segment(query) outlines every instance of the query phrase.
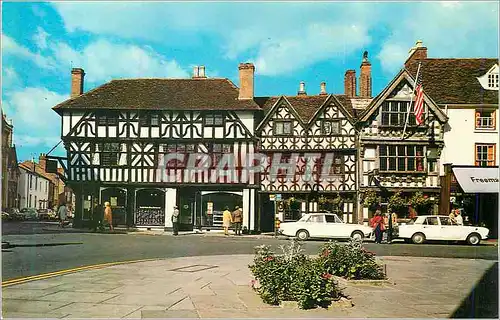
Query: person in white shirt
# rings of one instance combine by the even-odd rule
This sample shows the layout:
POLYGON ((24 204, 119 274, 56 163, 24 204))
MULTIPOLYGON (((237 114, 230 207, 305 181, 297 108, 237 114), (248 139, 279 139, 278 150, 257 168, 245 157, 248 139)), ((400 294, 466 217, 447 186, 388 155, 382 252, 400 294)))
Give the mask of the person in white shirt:
POLYGON ((462 226, 463 226, 463 220, 462 215, 461 215, 459 210, 457 210, 456 213, 456 218, 455 216, 456 224, 462 226))

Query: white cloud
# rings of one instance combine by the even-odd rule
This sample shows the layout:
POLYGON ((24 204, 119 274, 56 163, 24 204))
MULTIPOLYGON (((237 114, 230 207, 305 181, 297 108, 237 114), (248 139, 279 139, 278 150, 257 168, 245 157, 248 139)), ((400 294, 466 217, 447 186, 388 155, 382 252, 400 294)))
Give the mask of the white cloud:
POLYGON ((256 71, 262 74, 278 74, 304 67, 330 57, 343 58, 345 45, 346 51, 358 49, 369 41, 367 33, 371 24, 375 23, 376 7, 370 3, 271 3, 267 2, 255 3, 97 3, 68 3, 58 2, 53 4, 60 14, 68 31, 84 30, 97 34, 107 34, 124 38, 139 39, 162 43, 167 42, 172 46, 186 46, 186 39, 192 39, 207 33, 220 39, 222 54, 225 58, 249 61, 253 58, 260 67, 256 71), (131 21, 141 21, 141 28, 137 28, 131 21), (359 31, 350 30, 353 24, 359 26, 359 31), (306 51, 304 59, 298 52, 306 51), (340 54, 336 54, 336 50, 340 50, 340 54))
POLYGON ((370 39, 365 28, 360 26, 346 26, 332 25, 312 24, 305 28, 304 32, 297 35, 283 40, 275 44, 263 45, 259 50, 257 57, 254 59, 256 64, 256 71, 261 74, 268 75, 275 75, 289 72, 306 66, 316 61, 331 58, 345 56, 354 51, 358 50, 368 43, 370 39))
POLYGON ((12 38, 2 33, 2 50, 3 54, 25 59, 30 60, 37 64, 39 67, 51 69, 56 67, 56 62, 52 58, 43 56, 40 54, 36 54, 32 52, 27 48, 19 44, 12 38))
POLYGON ((44 29, 39 26, 37 29, 37 33, 33 36, 33 39, 38 48, 43 50, 47 48, 47 39, 49 36, 49 35, 44 29))
POLYGON ((147 47, 141 47, 134 45, 118 44, 103 40, 99 40, 91 43, 80 52, 73 49, 64 43, 60 43, 52 45, 55 56, 65 70, 69 70, 70 66, 84 68, 86 73, 86 80, 94 83, 108 81, 114 78, 160 77, 179 78, 183 78, 188 77, 188 73, 174 60, 169 60, 147 47))
POLYGON ((18 74, 13 67, 4 66, 2 69, 2 88, 3 90, 11 88, 21 83, 21 80, 18 74))
POLYGON ((399 18, 389 23, 389 28, 394 31, 384 44, 378 57, 386 72, 394 73, 401 67, 408 56, 408 52, 417 40, 423 40, 423 45, 428 48, 428 57, 454 57, 458 58, 481 57, 498 57, 498 4, 490 2, 429 3, 416 4, 399 13, 399 18))

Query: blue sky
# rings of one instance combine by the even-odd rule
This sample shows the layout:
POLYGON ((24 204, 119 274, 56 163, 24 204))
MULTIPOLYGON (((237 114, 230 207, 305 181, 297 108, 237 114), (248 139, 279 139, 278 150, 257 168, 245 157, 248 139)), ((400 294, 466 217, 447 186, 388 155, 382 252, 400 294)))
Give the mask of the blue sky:
MULTIPOLYGON (((17 147, 19 160, 25 160, 49 150, 59 142, 60 126, 59 116, 50 108, 69 97, 71 67, 83 67, 86 73, 85 92, 114 78, 157 77, 190 77, 194 65, 205 65, 208 77, 227 77, 238 85, 238 62, 253 62, 256 66, 255 90, 257 96, 296 94, 300 81, 305 81, 308 94, 318 94, 320 82, 326 81, 328 93, 343 93, 343 79, 346 69, 356 69, 358 75, 363 51, 367 49, 372 66, 373 95, 377 94, 401 68, 411 48, 419 38, 428 48, 428 57, 498 57, 498 4, 494 2, 466 2, 445 1, 413 3, 397 2, 307 2, 255 2, 251 3, 207 2, 200 3, 120 2, 2 3, 2 107, 15 126, 14 139, 17 147)), ((64 155, 64 149, 58 148, 53 154, 64 155)))

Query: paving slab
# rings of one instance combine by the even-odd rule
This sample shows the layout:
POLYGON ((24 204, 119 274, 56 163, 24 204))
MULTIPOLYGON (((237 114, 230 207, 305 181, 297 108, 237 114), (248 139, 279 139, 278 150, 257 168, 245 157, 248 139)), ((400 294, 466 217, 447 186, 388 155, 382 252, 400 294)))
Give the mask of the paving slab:
POLYGON ((144 318, 199 318, 199 315, 196 310, 176 310, 156 311, 144 310, 142 311, 141 312, 141 317, 144 318))
POLYGON ((83 303, 77 302, 79 303, 73 303, 57 310, 59 312, 67 313, 69 318, 120 318, 125 316, 139 309, 143 306, 137 305, 123 305, 103 304, 83 303))
POLYGON ((79 283, 75 284, 71 283, 66 283, 50 289, 51 290, 65 291, 76 292, 99 293, 110 293, 109 291, 114 289, 120 286, 119 284, 109 283, 92 283, 86 282, 88 283, 79 283))
MULTIPOLYGON (((2 312, 7 313, 11 312, 32 313, 45 314, 49 314, 59 308, 69 304, 68 302, 56 301, 46 301, 26 300, 16 299, 2 298, 2 312)), ((60 310, 56 311, 60 313, 60 310)))
POLYGON ((2 297, 12 299, 30 299, 37 300, 37 298, 42 297, 46 295, 54 293, 59 291, 57 286, 52 288, 46 289, 23 289, 15 287, 8 287, 2 289, 2 297))
POLYGON ((49 318, 63 318, 69 315, 65 313, 50 312, 52 313, 46 313, 40 314, 42 313, 16 312, 3 312, 2 317, 2 319, 27 318, 31 319, 36 318, 44 319, 49 318))
POLYGON ((191 300, 197 309, 198 310, 203 310, 226 309, 245 310, 246 308, 242 301, 236 296, 231 294, 227 295, 218 295, 214 296, 204 295, 190 295, 191 300))
POLYGON ((184 294, 179 294, 177 292, 169 295, 149 294, 122 294, 118 295, 113 298, 102 303, 105 304, 118 304, 131 305, 154 306, 164 306, 166 309, 184 299, 188 296, 184 294))
POLYGON ((82 292, 64 291, 60 291, 55 293, 46 295, 41 297, 37 298, 37 300, 53 301, 70 302, 79 301, 77 302, 97 303, 105 301, 117 296, 117 294, 113 294, 93 292, 82 292))
POLYGON ((186 298, 179 302, 175 304, 168 308, 168 310, 196 310, 196 309, 193 303, 190 298, 191 297, 186 297, 186 298))

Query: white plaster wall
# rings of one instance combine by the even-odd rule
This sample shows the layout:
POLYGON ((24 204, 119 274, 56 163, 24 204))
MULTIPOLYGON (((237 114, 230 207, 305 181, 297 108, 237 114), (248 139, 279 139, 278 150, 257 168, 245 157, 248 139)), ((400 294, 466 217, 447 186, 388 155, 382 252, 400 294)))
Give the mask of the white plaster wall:
MULTIPOLYGON (((20 169, 21 173, 20 178, 18 184, 18 193, 21 195, 20 204, 21 209, 27 207, 36 208, 40 208, 39 203, 40 200, 48 200, 49 180, 41 177, 33 175, 33 181, 31 190, 29 187, 29 178, 32 174, 24 169, 20 169), (29 198, 30 194, 32 198, 31 206, 29 206, 29 198), (42 188, 40 188, 40 181, 42 185, 42 188), (37 183, 36 190, 35 187, 35 183, 37 183), (35 195, 37 199, 35 204, 35 202, 35 195)), ((48 205, 47 201, 43 208, 48 205)))
POLYGON ((246 112, 240 111, 242 112, 236 112, 237 115, 240 119, 242 123, 243 123, 250 133, 254 134, 254 116, 252 112, 246 112))
POLYGON ((441 154, 440 161, 440 175, 444 175, 444 164, 449 163, 456 165, 475 165, 475 143, 481 143, 496 144, 496 165, 499 165, 499 133, 498 129, 500 124, 499 110, 497 110, 496 119, 496 130, 475 130, 475 109, 454 109, 448 108, 447 113, 449 120, 445 127, 444 140, 445 145, 441 154))

